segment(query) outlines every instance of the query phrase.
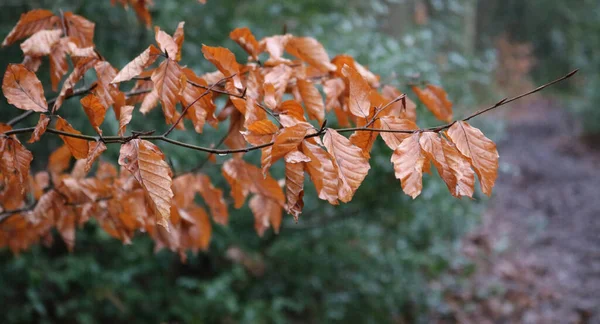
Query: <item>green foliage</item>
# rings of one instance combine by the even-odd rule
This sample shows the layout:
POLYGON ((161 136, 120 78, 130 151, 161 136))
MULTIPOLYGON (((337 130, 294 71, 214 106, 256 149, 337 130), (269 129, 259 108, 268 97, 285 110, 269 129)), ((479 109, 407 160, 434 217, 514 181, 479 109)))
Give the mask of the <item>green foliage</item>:
MULTIPOLYGON (((5 323, 32 322, 221 322, 282 323, 296 320, 300 322, 362 322, 423 321, 432 300, 441 299, 431 295, 426 283, 446 271, 456 259, 457 238, 475 222, 481 203, 452 199, 441 181, 426 179, 422 196, 414 202, 401 193, 398 181, 393 179, 388 147, 379 142, 372 154, 373 168, 351 204, 333 207, 317 199, 311 184, 307 186, 305 211, 297 225, 287 216, 279 236, 269 233, 261 240, 252 229, 254 222, 247 207, 232 213, 230 227, 216 225, 209 252, 189 257, 188 263, 181 263, 177 255, 164 250, 155 255, 148 237, 137 237, 129 247, 110 238, 93 223, 78 231, 75 251, 69 254, 58 236, 52 247, 38 246, 16 258, 7 251, 0 251, 0 312, 5 323), (236 247, 265 269, 257 274, 228 257, 228 249, 236 247)), ((228 38, 229 30, 246 25, 259 37, 282 32, 285 24, 288 31, 298 35, 310 35, 320 40, 332 55, 346 51, 387 80, 393 80, 400 89, 408 91, 409 76, 417 74, 448 89, 458 107, 473 107, 477 99, 472 88, 488 89, 492 57, 475 58, 441 41, 435 34, 436 25, 419 28, 397 38, 378 32, 380 13, 385 11, 385 2, 333 1, 255 1, 211 0, 203 7, 195 1, 157 1, 153 11, 154 23, 171 32, 180 20, 186 21, 186 38, 182 62, 198 72, 213 70, 201 57, 199 44, 234 46, 228 38)), ((110 6, 108 0, 89 2, 40 0, 35 6, 75 11, 96 21, 96 44, 99 51, 119 69, 153 41, 153 34, 138 23, 133 12, 110 6)), ((206 155, 167 147, 176 171, 197 165, 206 155)), ((30 9, 24 5, 12 5, 0 5, 2 35, 6 34, 20 13, 30 9)), ((140 122, 131 124, 134 130, 165 127, 162 115, 157 109, 140 122)), ((201 134, 176 135, 176 140, 216 142, 225 131, 221 129, 201 134)), ((75 99, 60 109, 67 112, 75 127, 81 130, 85 117, 75 99)), ((2 50, 2 66, 21 60, 17 46, 2 50)), ((36 152, 49 152, 59 146, 59 142, 45 138, 31 149, 36 152)), ((224 182, 215 167, 208 165, 204 170, 223 187, 224 182)), ((106 133, 116 133, 117 124, 107 116, 106 133)), ((1 111, 15 111, 2 102, 1 111)), ((282 165, 275 165, 274 174, 281 174, 282 165)), ((427 119, 423 125, 435 123, 427 119)))

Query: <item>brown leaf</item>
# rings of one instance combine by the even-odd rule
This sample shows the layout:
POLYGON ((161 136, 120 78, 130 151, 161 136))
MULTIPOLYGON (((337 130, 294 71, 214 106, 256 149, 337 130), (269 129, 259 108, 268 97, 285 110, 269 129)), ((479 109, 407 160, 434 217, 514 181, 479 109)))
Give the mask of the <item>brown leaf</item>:
MULTIPOLYGON (((360 148, 364 157, 368 159, 370 158, 370 152, 380 132, 374 131, 355 131, 349 138, 350 143, 360 148)), ((371 128, 380 129, 380 122, 381 121, 377 120, 371 125, 366 128, 371 128)), ((361 119, 357 120, 357 127, 366 127, 366 121, 361 119)))
POLYGON ((117 75, 112 81, 112 83, 117 83, 127 81, 141 74, 143 70, 155 62, 158 57, 161 53, 160 50, 153 45, 150 45, 149 47, 132 61, 127 64, 117 75))
POLYGON ((44 114, 40 114, 40 118, 36 126, 28 143, 33 143, 39 141, 41 137, 45 132, 50 122, 50 118, 48 116, 44 114))
POLYGON ((353 68, 347 65, 343 67, 342 72, 348 81, 349 87, 349 111, 355 116, 363 118, 369 118, 371 110, 369 96, 371 88, 367 81, 353 68))
MULTIPOLYGON (((402 131, 410 131, 420 129, 413 121, 393 116, 384 116, 379 119, 381 129, 389 130, 402 131)), ((395 150, 402 141, 407 138, 411 136, 411 133, 401 133, 385 132, 381 132, 381 135, 386 144, 390 149, 395 150)))
POLYGON ((272 158, 271 162, 274 162, 282 158, 287 154, 298 149, 298 147, 304 139, 304 137, 308 134, 310 130, 314 130, 310 124, 306 123, 300 123, 290 127, 286 127, 282 129, 276 134, 274 142, 272 154, 272 158))
POLYGON ((72 155, 68 145, 65 144, 50 154, 48 162, 48 169, 52 175, 52 178, 57 178, 57 176, 69 167, 72 155))
POLYGON ((442 121, 447 122, 451 122, 453 114, 452 111, 452 103, 448 100, 446 92, 441 88, 434 85, 428 84, 424 89, 414 86, 413 85, 412 89, 418 97, 421 102, 429 109, 436 118, 442 121))
POLYGON ((255 60, 257 60, 260 53, 260 46, 258 42, 254 36, 251 32, 247 27, 237 28, 232 31, 228 36, 239 45, 255 60))
POLYGON ((40 9, 35 9, 21 15, 19 20, 14 28, 10 32, 4 40, 1 47, 4 47, 10 45, 16 41, 27 37, 41 30, 48 29, 54 26, 59 20, 52 12, 52 11, 40 9))
POLYGON ((255 229, 258 235, 262 237, 264 233, 271 225, 276 233, 278 233, 281 224, 282 214, 282 207, 274 200, 262 195, 256 195, 249 201, 249 206, 253 213, 255 220, 255 229))
POLYGON ((323 89, 325 93, 326 97, 326 102, 325 107, 327 111, 340 106, 340 102, 339 99, 346 89, 345 82, 340 78, 336 78, 327 80, 323 84, 323 89))
POLYGON ((444 138, 442 141, 442 146, 447 163, 451 173, 456 177, 456 187, 450 190, 452 195, 456 197, 466 196, 468 197, 472 197, 474 192, 475 176, 470 164, 469 160, 460 153, 454 144, 444 138))
POLYGON ((2 90, 9 104, 11 104, 18 108, 25 110, 32 110, 38 112, 45 112, 49 109, 44 94, 43 88, 41 83, 35 74, 26 69, 22 64, 9 64, 4 75, 2 90))
POLYGON ((331 156, 333 161, 337 167, 339 181, 338 198, 344 202, 349 202, 360 185, 366 176, 370 168, 368 161, 363 155, 361 149, 351 144, 349 140, 332 129, 328 129, 323 139, 324 144, 331 156))
POLYGON ((279 129, 274 123, 267 119, 263 119, 248 125, 247 130, 242 133, 247 142, 253 145, 260 145, 268 143, 272 141, 274 136, 279 129))
POLYGON ((178 51, 177 49, 177 54, 175 59, 178 61, 181 59, 182 46, 184 41, 184 27, 185 23, 186 22, 183 21, 179 22, 176 30, 174 34, 173 35, 173 39, 177 45, 178 51))
POLYGON ((181 55, 179 52, 179 46, 175 41, 170 35, 163 31, 157 26, 155 28, 155 38, 158 45, 161 51, 162 52, 167 54, 168 58, 178 61, 181 55))
POLYGON ((30 166, 33 156, 15 137, 4 137, 0 137, 0 170, 3 174, 5 183, 9 183, 9 175, 17 175, 20 183, 21 193, 23 193, 27 184, 30 166))
POLYGON ((69 69, 66 57, 68 52, 68 48, 67 43, 71 40, 67 36, 58 41, 52 48, 49 55, 50 70, 51 82, 53 91, 57 91, 60 82, 69 69))
POLYGON ((27 55, 26 55, 23 60, 21 64, 22 64, 29 70, 34 73, 38 71, 42 63, 42 58, 40 57, 34 57, 27 55))
MULTIPOLYGON (((62 105, 62 104, 69 93, 72 93, 74 87, 82 78, 86 72, 94 66, 98 59, 93 57, 86 58, 81 58, 78 60, 74 61, 75 65, 74 69, 69 76, 63 83, 61 90, 53 106, 53 112, 56 112, 62 105)), ((71 58, 73 59, 73 55, 71 58)))
POLYGON ((269 37, 263 38, 260 42, 261 47, 265 49, 270 55, 270 60, 279 61, 286 61, 282 57, 284 53, 284 49, 289 41, 293 36, 288 34, 284 35, 277 35, 269 37))
POLYGON ((304 190, 304 162, 310 162, 310 158, 299 151, 292 151, 285 156, 286 197, 287 201, 286 208, 288 213, 292 214, 295 220, 297 221, 299 216, 302 211, 304 204, 303 200, 304 190))
MULTIPOLYGON (((394 116, 410 120, 416 123, 416 105, 410 98, 406 97, 404 99, 396 102, 390 105, 390 106, 380 113, 380 116, 394 116), (406 103, 406 107, 404 107, 404 102, 406 103)), ((396 98, 402 95, 400 91, 393 87, 388 85, 385 85, 382 90, 383 97, 388 101, 394 100, 396 98)))
POLYGON ((37 32, 30 37, 24 42, 20 46, 24 54, 36 57, 49 55, 54 45, 58 43, 62 34, 62 30, 58 29, 52 30, 41 30, 37 32))
POLYGON ((209 177, 203 174, 196 175, 198 190, 204 201, 209 208, 213 219, 215 222, 223 225, 227 225, 229 216, 226 203, 223 197, 223 191, 215 187, 211 182, 209 177))
POLYGON ((409 137, 402 141, 400 145, 395 149, 390 161, 394 164, 395 176, 396 178, 401 180, 403 191, 414 199, 422 192, 422 180, 423 166, 425 161, 425 157, 422 152, 419 142, 420 133, 414 133, 409 137))
POLYGON ((348 55, 342 54, 343 55, 338 55, 332 59, 331 63, 335 65, 337 69, 334 74, 336 77, 340 77, 344 76, 343 71, 344 65, 348 65, 354 69, 368 82, 371 87, 376 88, 380 87, 379 81, 380 77, 371 72, 366 68, 357 62, 352 57, 348 55))
MULTIPOLYGON (((243 115, 237 110, 234 110, 229 120, 229 127, 227 136, 224 142, 229 148, 234 149, 238 149, 246 147, 246 142, 241 132, 242 128, 243 130, 244 119, 243 115)), ((241 157, 242 153, 238 153, 236 157, 241 157)))
POLYGON ((419 142, 424 155, 428 160, 432 161, 440 176, 444 181, 452 194, 456 196, 457 180, 456 174, 451 170, 450 165, 446 158, 443 147, 442 140, 438 134, 433 132, 422 132, 419 142))
POLYGON ((281 102, 286 89, 292 74, 292 69, 285 65, 278 65, 270 70, 265 76, 264 79, 265 84, 271 83, 275 90, 275 100, 278 104, 281 102))
POLYGON ((92 167, 94 163, 107 148, 105 144, 101 141, 97 141, 92 143, 89 146, 89 150, 88 155, 86 159, 85 166, 84 171, 85 169, 85 173, 88 173, 92 167))
POLYGON ((213 96, 211 92, 205 94, 206 90, 200 87, 195 86, 189 83, 189 81, 201 86, 208 86, 208 83, 204 80, 195 75, 193 71, 187 68, 182 70, 186 80, 182 77, 181 82, 186 82, 181 87, 180 99, 183 107, 188 107, 191 103, 191 105, 186 114, 188 118, 192 120, 196 133, 202 133, 204 125, 207 120, 215 128, 218 122, 214 114, 216 107, 215 103, 213 101, 213 96))
POLYGON ((297 82, 298 89, 303 102, 308 114, 309 118, 318 120, 319 124, 323 122, 325 113, 325 108, 324 104, 323 99, 319 91, 312 82, 301 79, 298 79, 297 82))
POLYGON ((119 128, 118 133, 119 137, 124 135, 126 130, 126 126, 128 125, 132 118, 132 114, 133 112, 134 106, 128 105, 124 106, 123 106, 120 112, 119 121, 119 128))
POLYGON ((65 24, 67 31, 67 35, 77 40, 79 45, 83 47, 93 46, 93 41, 95 24, 81 16, 74 14, 70 12, 65 12, 63 16, 64 16, 65 24))
MULTIPOLYGON (((180 88, 181 86, 180 79, 182 72, 180 67, 177 62, 170 60, 164 60, 151 76, 156 92, 161 103, 162 108, 167 124, 173 124, 179 116, 179 112, 177 112, 176 107, 179 97, 180 88)), ((182 122, 177 125, 181 128, 184 126, 182 122)))
POLYGON ((164 160, 164 155, 157 146, 145 140, 134 139, 121 146, 119 161, 119 165, 123 166, 129 170, 139 183, 148 197, 157 218, 157 223, 168 229, 168 223, 170 218, 171 200, 174 195, 171 188, 172 180, 172 173, 168 165, 164 160))
MULTIPOLYGON (((229 49, 221 47, 213 47, 202 45, 202 50, 204 57, 214 65, 215 65, 220 72, 222 72, 225 77, 229 77, 235 74, 233 78, 233 86, 238 89, 244 88, 239 77, 240 67, 235 58, 235 56, 229 49)), ((228 80, 228 82, 232 80, 228 80)))
MULTIPOLYGON (((87 157, 89 149, 88 142, 87 140, 67 136, 63 135, 59 135, 62 140, 68 147, 72 155, 77 159, 83 159, 87 157)), ((73 128, 66 120, 59 116, 56 116, 57 120, 56 125, 57 130, 77 135, 81 135, 81 133, 73 128)))
POLYGON ((294 37, 288 41, 286 47, 285 46, 286 51, 313 66, 322 72, 330 72, 336 70, 336 66, 330 63, 329 57, 324 47, 316 39, 309 37, 294 37))
POLYGON ((89 94, 82 98, 80 102, 91 124, 96 130, 98 134, 102 135, 102 131, 100 127, 105 118, 107 108, 95 94, 89 94))
POLYGON ((498 160, 499 156, 495 144, 489 139, 478 129, 463 121, 457 121, 448 129, 448 134, 462 155, 468 158, 480 181, 481 188, 483 193, 490 196, 496 179, 498 174, 498 160))
POLYGON ((204 208, 195 206, 196 207, 182 211, 184 210, 179 211, 182 216, 187 215, 186 219, 193 220, 193 225, 188 230, 187 236, 185 235, 182 236, 183 246, 192 249, 196 254, 199 249, 205 251, 208 249, 212 232, 212 226, 204 208), (189 239, 189 243, 184 241, 189 239))
POLYGON ((302 151, 311 161, 305 164, 306 169, 314 184, 319 198, 328 202, 333 205, 338 205, 338 191, 339 183, 337 166, 333 163, 331 155, 318 145, 309 139, 302 142, 302 151))
POLYGON ((264 86, 264 102, 267 107, 272 110, 274 110, 277 108, 278 102, 276 97, 275 88, 273 84, 269 83, 265 83, 264 86))
POLYGON ((265 110, 264 110, 256 104, 254 99, 248 98, 244 101, 245 105, 245 116, 244 127, 248 127, 248 125, 258 121, 268 119, 265 110))
POLYGON ((105 61, 100 61, 95 64, 94 67, 97 77, 97 85, 94 92, 99 98, 104 106, 107 108, 112 105, 116 116, 120 116, 120 110, 123 105, 125 105, 124 94, 119 91, 117 85, 111 83, 116 76, 118 71, 107 62, 105 61))
POLYGON ((267 174, 265 178, 260 169, 240 159, 230 159, 223 164, 222 172, 225 178, 230 185, 231 189, 231 194, 234 199, 234 207, 239 209, 243 205, 245 198, 250 192, 268 197, 274 200, 282 207, 285 202, 285 197, 282 190, 277 181, 267 174))
POLYGON ((274 111, 279 114, 280 122, 284 127, 290 127, 302 123, 307 124, 306 119, 304 115, 304 110, 298 102, 294 100, 287 100, 280 104, 278 108, 274 111))

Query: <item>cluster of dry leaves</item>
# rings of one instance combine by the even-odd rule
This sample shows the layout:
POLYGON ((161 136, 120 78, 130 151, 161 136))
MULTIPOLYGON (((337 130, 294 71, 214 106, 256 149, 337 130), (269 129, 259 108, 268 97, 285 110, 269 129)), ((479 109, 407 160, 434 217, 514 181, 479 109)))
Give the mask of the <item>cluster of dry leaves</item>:
POLYGON ((228 214, 222 191, 214 187, 206 173, 184 173, 174 178, 162 152, 152 141, 160 141, 213 154, 233 154, 222 166, 222 174, 229 184, 235 208, 241 208, 250 194, 249 206, 255 216, 255 229, 260 236, 271 226, 278 232, 284 210, 297 218, 303 209, 303 189, 307 173, 321 199, 333 204, 350 201, 369 171, 370 150, 379 135, 392 151, 391 161, 404 192, 414 198, 421 193, 423 172, 430 172, 432 163, 454 197, 473 196, 476 173, 484 193, 490 195, 497 176, 498 158, 495 144, 465 120, 452 121, 452 105, 443 89, 434 85, 412 86, 415 96, 439 119, 449 124, 423 130, 416 125, 416 104, 395 87, 380 84, 380 78, 346 54, 331 59, 321 44, 311 37, 297 37, 289 34, 266 37, 258 41, 248 28, 234 29, 229 36, 248 53, 247 63, 239 63, 230 49, 202 45, 202 53, 218 70, 201 75, 180 64, 185 25, 181 22, 172 36, 155 27, 156 44, 149 47, 119 71, 103 58, 93 45, 94 23, 80 16, 67 12, 58 16, 47 10, 33 10, 23 15, 2 44, 7 46, 21 39, 24 62, 7 66, 2 85, 3 93, 10 104, 31 114, 39 111, 39 121, 35 127, 13 128, 22 118, 0 126, 0 170, 2 174, 0 246, 10 246, 15 253, 44 238, 49 238, 50 229, 56 227, 69 246, 73 247, 75 227, 93 217, 114 237, 128 243, 136 231, 147 231, 162 246, 178 251, 205 249, 210 239, 211 223, 204 208, 196 204, 196 194, 202 197, 214 222, 227 224, 228 214), (184 118, 198 134, 203 132, 206 123, 215 128, 228 120, 228 132, 224 142, 230 149, 220 149, 175 141, 167 136, 173 131, 185 129, 184 118), (50 156, 47 169, 31 175, 30 166, 33 156, 16 136, 32 132, 28 143, 39 141, 47 133, 60 136, 65 143, 50 156), (144 114, 160 105, 169 128, 161 136, 148 132, 126 132, 136 104, 144 114), (65 99, 83 95, 80 102, 97 134, 86 135, 73 128, 65 118, 67 111, 59 111, 65 99), (52 90, 60 90, 55 98, 47 100, 41 83, 35 74, 45 56, 49 58, 52 90), (109 144, 120 144, 119 170, 102 160, 93 173, 92 166, 109 144), (100 127, 110 106, 119 120, 119 134, 106 136, 100 127), (279 160, 285 162, 285 179, 277 180, 270 175, 269 168, 279 160), (243 159, 244 152, 262 150, 261 167, 254 166, 243 159), (92 85, 75 89, 85 73, 93 70, 98 78, 92 85), (327 128, 326 113, 334 114, 339 128, 327 128), (227 99, 223 107, 216 107, 217 96, 227 99), (121 83, 135 83, 127 92, 121 90, 121 83), (68 173, 73 156, 77 161, 68 173), (67 59, 71 60, 73 69, 69 72, 67 59))

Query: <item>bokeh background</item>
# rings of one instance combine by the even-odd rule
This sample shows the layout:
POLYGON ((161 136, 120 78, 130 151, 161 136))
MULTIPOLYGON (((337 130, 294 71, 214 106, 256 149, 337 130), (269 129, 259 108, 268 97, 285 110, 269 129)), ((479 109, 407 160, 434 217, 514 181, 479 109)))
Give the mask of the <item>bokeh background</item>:
MULTIPOLYGON (((389 162, 389 151, 381 142, 374 146, 371 172, 351 203, 333 208, 320 200, 309 190, 305 196, 306 208, 297 225, 288 216, 279 235, 256 236, 248 207, 233 211, 229 227, 215 225, 210 249, 182 263, 177 255, 166 250, 155 253, 152 240, 140 234, 129 247, 108 236, 91 221, 77 232, 75 250, 70 254, 59 237, 51 246, 37 246, 16 257, 6 249, 0 250, 0 316, 3 323, 199 322, 204 323, 370 322, 375 323, 452 322, 514 322, 537 323, 574 321, 580 323, 598 318, 593 305, 600 304, 600 258, 597 214, 598 178, 593 169, 599 165, 600 95, 600 2, 592 0, 565 1, 559 0, 311 0, 253 1, 209 0, 205 6, 191 0, 156 0, 151 12, 154 24, 171 33, 180 21, 186 21, 182 63, 201 73, 214 70, 200 54, 201 44, 232 48, 242 61, 245 56, 227 36, 236 27, 248 26, 258 38, 284 32, 315 37, 323 43, 331 56, 347 52, 388 83, 408 92, 407 82, 414 76, 441 85, 450 93, 458 116, 563 75, 576 68, 582 69, 574 79, 473 122, 500 143, 501 172, 495 195, 489 200, 478 193, 474 200, 455 200, 437 177, 426 177, 423 194, 414 201, 402 193, 389 162)), ((0 37, 5 37, 22 13, 34 8, 71 11, 96 22, 95 45, 113 66, 121 68, 153 41, 153 32, 138 21, 133 11, 110 5, 110 0, 3 0, 0 4, 0 37)), ((203 154, 161 145, 176 171, 191 167, 206 158, 203 154)), ((48 137, 30 147, 35 156, 33 169, 42 169, 50 152, 60 146, 59 138, 48 137)), ((144 119, 134 116, 131 129, 165 128, 162 115, 156 109, 144 119)), ((176 138, 189 142, 216 143, 224 129, 198 134, 177 132, 176 138)), ((73 99, 63 108, 76 128, 86 131, 87 119, 73 99)), ((0 68, 22 60, 18 45, 0 49, 0 68)), ((19 112, 0 99, 1 121, 7 121, 19 112)), ((218 164, 205 169, 221 187, 226 187, 218 168, 218 164)), ((421 106, 420 126, 436 125, 421 106)), ((49 85, 48 65, 43 65, 39 79, 49 85)), ((105 123, 114 133, 119 125, 110 116, 105 123)), ((114 147, 105 156, 115 161, 118 153, 114 147)))

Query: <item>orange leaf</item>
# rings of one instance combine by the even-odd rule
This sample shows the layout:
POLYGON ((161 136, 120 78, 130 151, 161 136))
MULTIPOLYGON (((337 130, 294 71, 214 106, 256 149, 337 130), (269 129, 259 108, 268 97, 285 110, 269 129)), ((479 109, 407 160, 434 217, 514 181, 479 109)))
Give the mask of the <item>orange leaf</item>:
POLYGON ((286 197, 287 201, 286 208, 288 212, 293 215, 295 220, 297 221, 299 216, 302 211, 304 204, 303 200, 304 190, 303 191, 304 183, 304 162, 310 162, 310 158, 299 151, 292 151, 285 156, 286 197))
POLYGON ((64 100, 69 93, 72 93, 74 87, 77 83, 83 77, 86 72, 94 66, 98 59, 95 57, 87 57, 76 60, 75 61, 73 56, 70 57, 74 61, 75 67, 69 76, 63 83, 61 90, 53 106, 53 112, 55 112, 61 107, 64 100))
POLYGON ((325 107, 327 111, 340 106, 339 97, 343 94, 346 89, 345 82, 340 78, 336 78, 327 80, 323 84, 323 89, 325 93, 326 97, 326 102, 325 107))
POLYGON ((260 46, 258 42, 254 36, 251 32, 247 27, 237 28, 232 31, 228 36, 239 45, 255 60, 257 60, 260 53, 260 46))
POLYGON ((338 189, 339 183, 337 166, 332 161, 331 155, 322 148, 309 139, 302 142, 302 152, 311 160, 305 164, 306 169, 314 184, 319 198, 328 202, 333 205, 338 205, 338 189))
POLYGON ((213 220, 217 223, 224 225, 226 225, 228 221, 228 213, 227 206, 223 197, 223 192, 221 189, 215 188, 211 182, 209 177, 203 174, 196 175, 198 190, 204 201, 210 209, 213 220))
POLYGON ((409 137, 402 141, 400 145, 395 149, 390 161, 394 164, 395 176, 396 178, 401 180, 403 191, 414 199, 422 192, 422 180, 423 166, 425 161, 425 157, 422 152, 419 142, 420 133, 414 133, 409 137))
POLYGON ((261 238, 264 234, 264 233, 271 225, 276 233, 278 234, 282 218, 282 207, 274 200, 262 195, 256 195, 249 201, 249 206, 253 213, 255 220, 255 230, 261 238))
POLYGON ((53 30, 41 30, 37 32, 30 37, 24 42, 20 46, 24 54, 36 57, 49 55, 53 46, 58 43, 62 34, 62 30, 58 29, 53 30))
POLYGON ((56 179, 60 173, 61 173, 69 167, 72 155, 68 145, 65 144, 50 154, 48 162, 48 168, 51 174, 53 179, 56 179))
POLYGON ((221 47, 213 47, 202 45, 202 51, 206 59, 216 66, 219 71, 222 72, 225 77, 231 76, 235 74, 235 77, 233 77, 233 84, 235 88, 242 89, 243 87, 239 75, 240 67, 235 58, 235 56, 229 49, 221 47))
POLYGON ((35 74, 26 69, 22 64, 9 64, 5 73, 2 86, 2 90, 9 104, 11 104, 18 108, 25 110, 32 110, 38 112, 45 112, 49 109, 44 94, 43 88, 41 83, 35 74))
POLYGON ((117 75, 112 81, 111 83, 117 83, 127 81, 141 74, 144 69, 154 63, 158 57, 161 53, 160 50, 153 45, 150 45, 149 47, 132 61, 127 64, 117 75))
MULTIPOLYGON (((349 138, 350 143, 360 148, 361 148, 363 156, 368 159, 370 158, 370 152, 380 132, 374 131, 355 131, 349 138)), ((376 120, 373 124, 366 128, 371 128, 380 129, 380 121, 376 120)), ((357 127, 366 127, 366 121, 360 119, 357 123, 357 127)))
POLYGON ((452 170, 444 152, 442 141, 438 133, 431 132, 422 132, 420 139, 420 145, 424 155, 428 160, 432 161, 440 176, 444 181, 453 195, 456 196, 457 180, 456 174, 452 170))
POLYGON ((98 134, 102 135, 102 131, 100 127, 105 118, 107 107, 103 105, 99 98, 93 94, 89 94, 82 98, 80 102, 91 124, 96 130, 98 134))
POLYGON ((208 248, 210 242, 212 231, 212 226, 204 208, 198 206, 185 210, 180 210, 181 217, 193 223, 188 229, 188 233, 182 235, 183 246, 192 249, 192 251, 196 252, 200 249, 206 251, 208 248), (189 243, 185 241, 189 239, 189 243))
POLYGON ((494 142, 489 139, 478 129, 463 121, 458 121, 448 129, 448 134, 461 154, 468 158, 480 181, 481 188, 484 194, 490 196, 496 179, 498 174, 498 160, 499 156, 494 142))
POLYGON ((181 21, 178 25, 176 30, 173 36, 173 39, 177 45, 177 52, 176 59, 178 62, 181 58, 182 45, 184 41, 184 28, 185 22, 181 21))
POLYGON ((157 26, 155 29, 155 39, 160 48, 161 52, 166 53, 169 59, 178 61, 180 59, 179 46, 175 41, 170 35, 163 31, 157 26))
POLYGON ((330 72, 336 70, 336 66, 330 63, 329 57, 323 46, 316 39, 309 37, 294 37, 289 40, 285 48, 288 52, 318 69, 322 72, 330 72))
MULTIPOLYGON (((416 123, 416 105, 410 98, 406 97, 404 99, 396 102, 390 105, 390 106, 380 113, 380 116, 386 116, 384 115, 394 116, 410 120, 416 123), (404 102, 406 103, 406 107, 404 107, 404 102)), ((394 100, 396 98, 403 94, 398 90, 391 86, 387 85, 382 88, 383 97, 388 101, 394 100)))
POLYGON ((70 12, 65 12, 63 16, 64 16, 65 24, 67 31, 67 35, 74 38, 78 40, 78 44, 83 47, 93 46, 93 41, 95 24, 81 16, 74 14, 70 12))
POLYGON ((57 43, 53 46, 49 55, 50 70, 51 82, 53 91, 57 91, 59 83, 66 73, 68 72, 69 68, 66 57, 68 50, 67 42, 68 43, 70 39, 67 37, 64 37, 57 43))
MULTIPOLYGON (((389 130, 402 131, 410 131, 420 129, 413 121, 393 116, 384 116, 379 119, 381 129, 389 130)), ((395 150, 402 141, 407 138, 411 136, 411 133, 403 133, 385 132, 381 132, 381 136, 387 145, 390 149, 395 150)))
POLYGON ((249 125, 248 126, 246 131, 242 133, 247 142, 253 145, 260 145, 268 143, 272 141, 275 134, 279 129, 274 123, 267 119, 263 119, 255 122, 249 125))
POLYGON ((320 124, 324 119, 325 109, 323 99, 319 91, 312 82, 301 79, 298 79, 297 82, 298 89, 303 102, 308 114, 309 118, 318 120, 320 124))
POLYGON ((324 144, 331 156, 333 161, 338 168, 338 177, 340 181, 338 192, 339 199, 344 202, 349 202, 369 171, 370 167, 368 160, 363 155, 361 149, 351 144, 349 140, 332 129, 328 129, 323 139, 324 144))
POLYGON ((275 90, 275 100, 278 104, 281 102, 286 89, 292 75, 292 69, 285 65, 278 65, 270 70, 265 76, 264 79, 265 84, 271 83, 275 90))
POLYGON ((32 35, 41 30, 48 29, 54 26, 59 20, 50 10, 35 9, 21 15, 19 20, 15 27, 10 32, 4 40, 1 47, 4 47, 10 45, 16 41, 32 35))
MULTIPOLYGON (((229 120, 229 127, 227 136, 224 142, 229 148, 234 149, 244 148, 246 146, 246 142, 241 132, 244 122, 244 118, 242 114, 238 110, 234 110, 229 120)), ((238 157, 241 157, 241 154, 237 154, 238 157)))
POLYGON ((475 176, 468 159, 461 154, 453 143, 444 138, 442 141, 442 146, 447 163, 451 173, 456 177, 456 187, 451 189, 451 194, 456 197, 466 196, 468 197, 472 197, 474 192, 475 176))
POLYGON ((268 197, 277 202, 280 206, 284 206, 285 198, 282 190, 277 181, 267 174, 265 178, 259 168, 240 159, 230 159, 223 164, 222 172, 225 178, 230 185, 231 189, 231 193, 234 199, 234 207, 239 209, 243 204, 245 198, 250 192, 268 197))
MULTIPOLYGON (((161 103, 162 109, 167 123, 172 124, 176 121, 179 116, 179 112, 176 109, 176 105, 178 101, 181 84, 180 79, 182 72, 180 67, 177 62, 170 60, 164 60, 151 76, 156 92, 161 103)), ((182 122, 177 125, 181 128, 184 126, 182 122)))
POLYGON ((334 74, 336 77, 340 77, 344 76, 343 71, 344 65, 348 65, 354 69, 368 82, 371 87, 376 88, 380 87, 379 81, 380 77, 371 72, 366 68, 357 62, 349 55, 341 54, 343 55, 338 55, 332 59, 331 63, 335 65, 337 69, 334 74))
MULTIPOLYGON (((188 68, 184 68, 182 71, 186 78, 185 83, 181 85, 181 92, 180 97, 183 107, 188 107, 191 103, 192 105, 186 113, 188 118, 192 120, 196 133, 202 133, 204 124, 207 120, 215 128, 218 122, 214 114, 216 107, 213 101, 213 94, 211 93, 204 94, 206 90, 191 84, 188 82, 192 82, 197 85, 206 87, 208 84, 205 80, 196 76, 194 72, 188 68)), ((181 82, 184 82, 183 77, 181 82)))
POLYGON ((122 137, 125 133, 126 127, 128 125, 132 118, 132 114, 133 112, 134 106, 128 105, 127 106, 123 106, 120 112, 119 121, 119 126, 118 135, 122 137))
POLYGON ((453 113, 452 112, 452 103, 448 100, 446 92, 442 88, 429 84, 424 89, 414 86, 413 85, 412 89, 418 97, 423 103, 432 113, 436 118, 442 121, 447 122, 451 122, 453 113))
POLYGON ((276 134, 273 147, 272 156, 272 163, 283 157, 290 152, 298 149, 298 147, 303 140, 306 135, 313 129, 312 125, 305 123, 300 123, 290 127, 286 127, 282 129, 276 134))
POLYGON ((290 127, 300 123, 306 123, 306 119, 304 115, 304 110, 298 102, 294 100, 287 100, 282 103, 275 111, 279 114, 281 124, 285 127, 290 127))
MULTIPOLYGON (((87 140, 67 136, 63 135, 59 135, 62 140, 68 147, 72 155, 77 159, 83 159, 87 157, 89 149, 88 142, 87 140)), ((57 120, 56 127, 57 130, 77 135, 81 135, 81 133, 73 128, 66 120, 59 116, 57 116, 57 120)))
POLYGON ((33 155, 14 137, 4 137, 0 137, 0 170, 4 177, 4 182, 8 183, 9 176, 13 174, 17 175, 20 183, 21 193, 23 193, 25 189, 29 175, 30 164, 33 159, 33 155))
POLYGON ((274 85, 270 83, 265 83, 264 86, 264 102, 267 107, 272 110, 276 109, 278 104, 278 102, 276 98, 275 89, 274 85))
POLYGON ((93 165, 93 164, 107 148, 105 144, 101 141, 97 141, 92 143, 89 147, 88 157, 87 155, 84 171, 85 169, 85 173, 88 173, 93 165))
POLYGON ((44 114, 40 114, 40 118, 36 126, 28 143, 33 143, 39 141, 41 136, 44 134, 50 122, 50 118, 46 115, 44 114))
POLYGON ((282 58, 284 53, 284 49, 289 41, 293 36, 288 34, 284 35, 277 35, 269 37, 264 38, 260 41, 260 45, 268 52, 270 56, 270 60, 279 61, 286 60, 282 58))
POLYGON ((157 218, 157 223, 168 229, 168 223, 170 218, 171 200, 174 195, 171 188, 172 182, 172 173, 168 165, 164 160, 164 155, 157 146, 145 140, 134 139, 121 146, 119 161, 119 165, 123 166, 129 170, 139 183, 148 197, 157 218))
POLYGON ((251 124, 257 121, 264 120, 267 118, 266 112, 260 107, 256 104, 254 99, 248 98, 245 101, 245 117, 244 128, 251 124))
POLYGON ((355 116, 363 118, 369 118, 371 110, 369 96, 371 89, 370 85, 367 82, 356 70, 347 65, 342 68, 343 75, 348 79, 349 87, 349 111, 355 116))

